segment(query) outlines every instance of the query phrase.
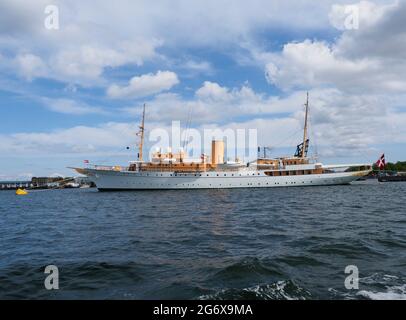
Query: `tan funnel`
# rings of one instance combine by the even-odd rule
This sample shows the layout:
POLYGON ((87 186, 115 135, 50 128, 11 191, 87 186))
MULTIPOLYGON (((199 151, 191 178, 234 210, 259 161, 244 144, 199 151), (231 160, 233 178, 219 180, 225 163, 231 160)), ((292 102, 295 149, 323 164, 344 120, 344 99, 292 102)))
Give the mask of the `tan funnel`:
POLYGON ((211 157, 212 165, 223 164, 224 162, 224 142, 219 140, 213 140, 212 143, 212 155, 211 157))

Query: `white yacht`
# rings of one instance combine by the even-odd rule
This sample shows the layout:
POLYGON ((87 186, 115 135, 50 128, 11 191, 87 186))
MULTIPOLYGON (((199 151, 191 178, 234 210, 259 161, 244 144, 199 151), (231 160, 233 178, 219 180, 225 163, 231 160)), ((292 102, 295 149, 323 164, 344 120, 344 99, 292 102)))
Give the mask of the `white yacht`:
POLYGON ((372 170, 372 164, 358 164, 326 165, 313 161, 307 156, 309 144, 309 140, 307 134, 309 105, 307 96, 306 104, 304 132, 302 143, 298 145, 295 155, 291 157, 271 158, 263 157, 247 164, 238 162, 228 163, 224 161, 224 141, 212 141, 211 157, 202 155, 201 159, 188 160, 182 150, 177 153, 170 152, 164 153, 159 151, 153 154, 151 161, 144 162, 142 154, 144 141, 145 104, 139 133, 140 137, 138 160, 130 162, 127 167, 117 166, 88 166, 84 168, 74 168, 78 173, 88 176, 90 180, 94 182, 100 191, 115 190, 170 189, 206 189, 229 188, 256 188, 279 187, 319 186, 348 184, 369 174, 372 170))

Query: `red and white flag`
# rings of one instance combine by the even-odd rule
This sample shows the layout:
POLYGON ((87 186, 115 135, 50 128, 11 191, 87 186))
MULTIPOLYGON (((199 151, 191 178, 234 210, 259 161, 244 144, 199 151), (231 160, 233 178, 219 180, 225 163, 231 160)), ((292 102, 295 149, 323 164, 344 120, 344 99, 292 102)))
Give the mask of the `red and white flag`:
POLYGON ((85 165, 86 164, 89 164, 89 160, 84 160, 85 165))
POLYGON ((386 164, 385 160, 385 156, 383 153, 382 155, 378 161, 377 160, 376 165, 380 168, 378 169, 382 170, 384 169, 386 164))

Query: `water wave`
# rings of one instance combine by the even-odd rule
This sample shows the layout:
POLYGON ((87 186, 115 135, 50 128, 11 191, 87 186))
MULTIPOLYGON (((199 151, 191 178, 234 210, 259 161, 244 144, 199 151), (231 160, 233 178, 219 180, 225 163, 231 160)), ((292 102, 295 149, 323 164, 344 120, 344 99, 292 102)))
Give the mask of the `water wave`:
POLYGON ((292 280, 285 280, 270 284, 264 284, 246 288, 238 289, 239 288, 223 289, 215 293, 201 296, 197 299, 206 300, 255 300, 300 300, 311 299, 311 295, 309 291, 301 287, 292 280))
POLYGON ((357 292, 357 295, 361 296, 368 299, 375 300, 406 300, 406 285, 400 285, 402 286, 397 286, 387 287, 387 290, 383 292, 378 292, 363 290, 357 292))

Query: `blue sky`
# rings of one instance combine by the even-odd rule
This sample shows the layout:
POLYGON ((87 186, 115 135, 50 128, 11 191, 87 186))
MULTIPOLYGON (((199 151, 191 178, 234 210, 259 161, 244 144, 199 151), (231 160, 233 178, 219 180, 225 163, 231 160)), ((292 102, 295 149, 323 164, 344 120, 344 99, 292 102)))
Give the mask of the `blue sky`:
MULTIPOLYGON (((50 1, 1 0, 0 8, 0 179, 25 179, 36 175, 73 174, 66 166, 81 166, 84 159, 101 164, 124 164, 135 157, 136 132, 143 103, 147 103, 147 129, 166 128, 175 120, 185 127, 189 112, 193 112, 192 127, 200 131, 206 128, 258 129, 258 144, 272 147, 272 155, 277 156, 294 153, 296 144, 300 142, 305 92, 310 91, 312 151, 324 162, 374 162, 384 151, 389 161, 405 160, 406 80, 406 5, 399 1, 278 1, 153 1, 93 1, 56 1, 52 3, 58 10, 58 29, 48 29, 43 23, 50 15, 43 13, 50 1)), ((147 149, 154 144, 148 140, 147 149)))

